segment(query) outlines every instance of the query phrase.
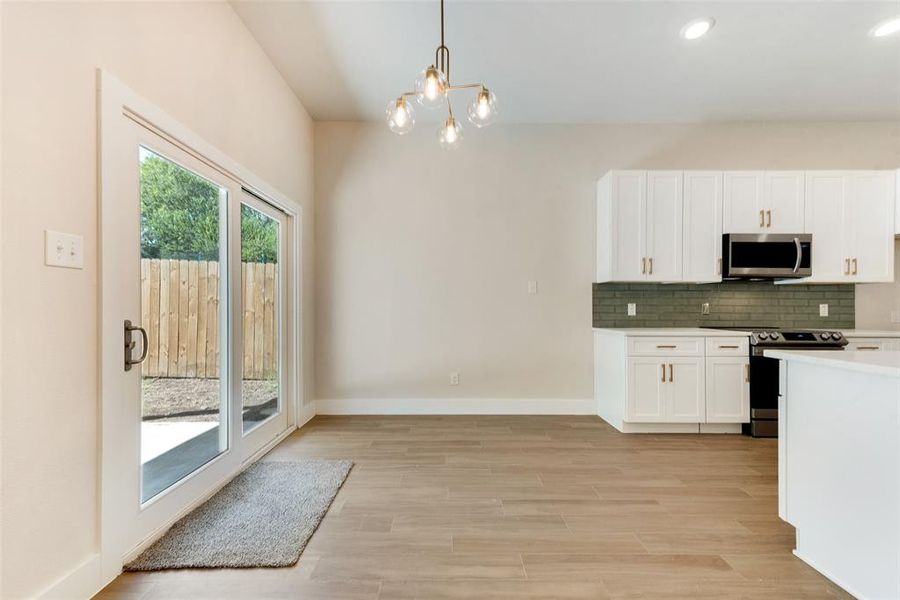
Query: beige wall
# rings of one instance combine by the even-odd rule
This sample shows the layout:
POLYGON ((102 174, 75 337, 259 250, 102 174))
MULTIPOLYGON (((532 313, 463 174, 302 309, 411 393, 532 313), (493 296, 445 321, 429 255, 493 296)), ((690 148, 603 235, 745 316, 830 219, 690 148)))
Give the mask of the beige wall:
POLYGON ((433 124, 423 124, 406 137, 393 136, 383 124, 316 123, 317 274, 316 389, 317 399, 374 398, 589 398, 592 394, 591 283, 592 279, 594 181, 611 168, 735 169, 894 168, 900 165, 900 123, 832 124, 573 126, 498 125, 480 132, 467 127, 461 149, 448 153, 438 147, 433 124), (460 386, 449 387, 449 372, 460 371, 460 386), (538 280, 539 294, 527 295, 527 281, 538 280))
POLYGON ((895 242, 895 275, 893 283, 875 284, 862 284, 857 286, 856 302, 857 328, 862 329, 871 329, 900 330, 900 323, 891 321, 891 311, 900 312, 900 237, 896 237, 895 242))
MULTIPOLYGON (((292 199, 306 206, 308 282, 312 265, 312 123, 306 112, 228 5, 223 3, 2 3, 2 262, 2 328, 3 464, 2 598, 33 596, 98 550, 98 364, 97 313, 98 293, 95 68, 107 70, 292 199), (43 267, 43 231, 46 227, 85 235, 86 269, 77 271, 43 267)), ((312 365, 312 346, 306 346, 307 369, 312 365)), ((306 307, 312 307, 311 285, 306 292, 306 307)))

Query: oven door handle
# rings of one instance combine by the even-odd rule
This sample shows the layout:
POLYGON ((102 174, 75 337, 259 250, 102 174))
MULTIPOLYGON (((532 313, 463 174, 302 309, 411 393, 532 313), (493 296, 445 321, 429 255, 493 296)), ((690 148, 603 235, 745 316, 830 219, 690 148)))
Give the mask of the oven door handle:
POLYGON ((793 240, 796 247, 797 252, 797 256, 793 272, 796 273, 798 272, 802 261, 803 253, 802 245, 798 237, 794 237, 793 240))

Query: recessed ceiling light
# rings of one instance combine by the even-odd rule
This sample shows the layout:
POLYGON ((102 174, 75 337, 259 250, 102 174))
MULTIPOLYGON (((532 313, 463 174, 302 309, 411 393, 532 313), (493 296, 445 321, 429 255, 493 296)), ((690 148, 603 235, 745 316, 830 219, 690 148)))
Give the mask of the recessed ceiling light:
POLYGON ((875 37, 884 37, 900 32, 900 16, 883 22, 873 29, 872 34, 875 37))
POLYGON ((712 29, 715 24, 715 19, 709 17, 693 20, 684 26, 681 31, 681 35, 684 39, 691 40, 697 39, 707 34, 712 29))

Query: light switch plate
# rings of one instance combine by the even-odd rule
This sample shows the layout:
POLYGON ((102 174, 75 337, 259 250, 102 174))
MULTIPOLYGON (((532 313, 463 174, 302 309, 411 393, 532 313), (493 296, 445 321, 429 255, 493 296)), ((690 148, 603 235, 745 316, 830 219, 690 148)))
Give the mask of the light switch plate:
POLYGON ((49 266, 76 269, 83 269, 83 236, 49 230, 45 230, 45 264, 49 266))
POLYGON ((824 304, 819 304, 819 316, 821 317, 825 317, 829 316, 829 306, 830 305, 822 303, 824 304))
POLYGON ((532 280, 528 282, 528 294, 531 295, 536 295, 538 292, 538 285, 537 281, 532 280))
POLYGON ((627 312, 628 316, 636 316, 636 304, 634 303, 628 303, 627 308, 627 312))
POLYGON ((459 373, 457 372, 451 372, 450 375, 450 385, 459 385, 459 373))

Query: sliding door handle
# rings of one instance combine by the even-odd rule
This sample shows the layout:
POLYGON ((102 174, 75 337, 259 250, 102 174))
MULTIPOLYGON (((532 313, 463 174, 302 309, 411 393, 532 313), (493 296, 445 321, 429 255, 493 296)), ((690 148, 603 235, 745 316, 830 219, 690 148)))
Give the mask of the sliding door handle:
POLYGON ((142 327, 133 325, 130 320, 124 320, 124 367, 125 371, 130 371, 132 366, 141 363, 146 359, 149 347, 149 342, 146 330, 142 327), (142 339, 142 351, 140 356, 136 361, 132 357, 132 352, 136 344, 132 337, 133 331, 138 331, 142 339))

